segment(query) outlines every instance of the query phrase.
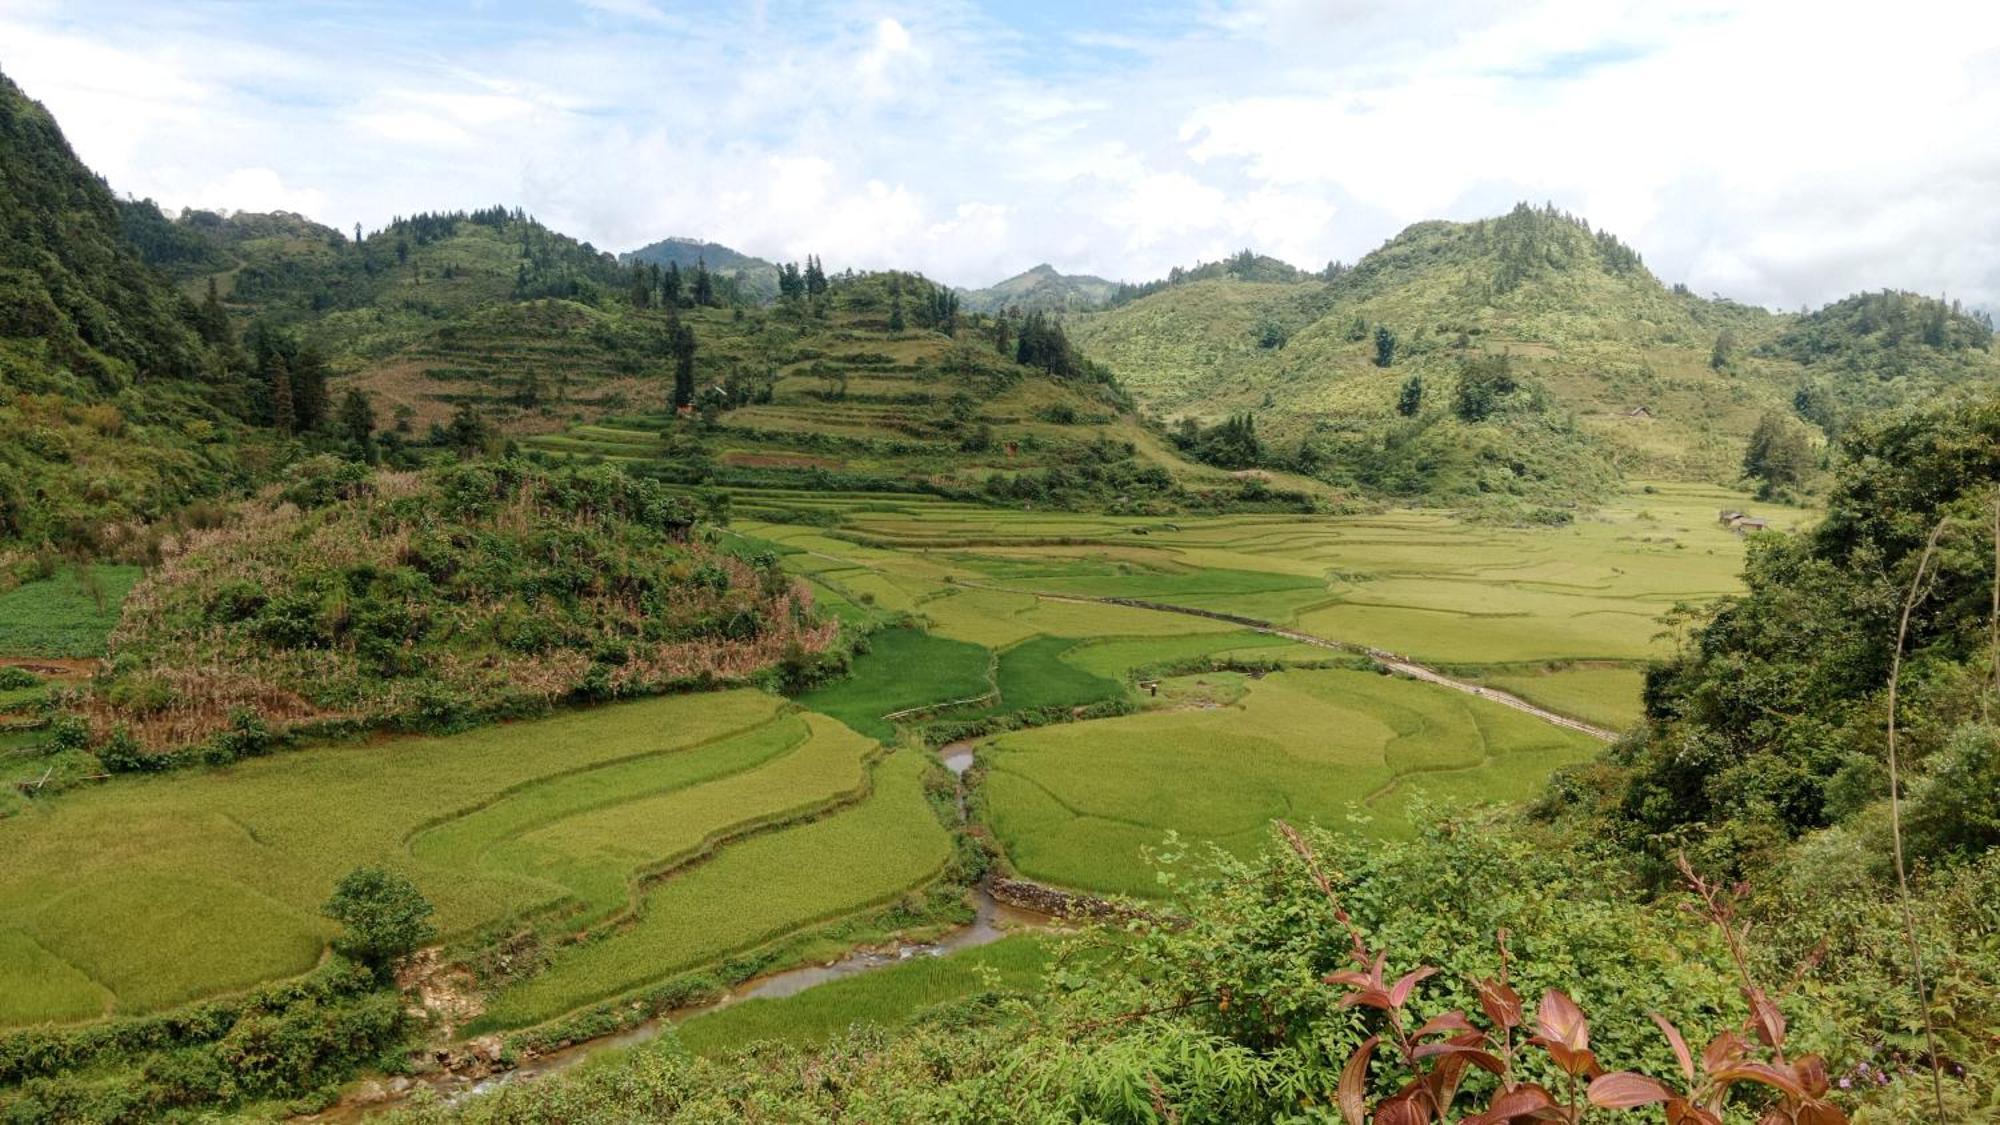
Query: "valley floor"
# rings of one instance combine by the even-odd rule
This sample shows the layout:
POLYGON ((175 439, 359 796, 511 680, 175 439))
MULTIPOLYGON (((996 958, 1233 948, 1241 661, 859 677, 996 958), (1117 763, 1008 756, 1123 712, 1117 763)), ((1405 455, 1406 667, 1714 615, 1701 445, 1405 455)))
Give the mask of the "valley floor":
MULTIPOLYGON (((1201 846, 1254 851, 1274 816, 1394 837, 1417 802, 1516 800, 1534 793, 1552 769, 1588 758, 1599 741, 1467 692, 1388 673, 1369 659, 1247 625, 1246 621, 1422 663, 1603 728, 1635 721, 1641 663, 1663 647, 1661 615, 1733 590, 1744 541, 1715 520, 1742 497, 1693 485, 1654 485, 1568 528, 1520 529, 1467 524, 1427 511, 1344 517, 1133 518, 986 508, 923 497, 746 491, 736 496, 735 547, 777 552, 850 627, 875 629, 850 675, 789 701, 751 689, 602 706, 450 736, 333 745, 150 779, 123 779, 20 808, 0 825, 0 1026, 161 1011, 308 971, 322 958, 333 928, 316 912, 337 877, 363 862, 405 871, 435 904, 448 949, 472 954, 508 935, 532 934, 529 968, 492 975, 461 1034, 526 1029, 638 997, 690 972, 754 970, 758 952, 847 919, 876 918, 851 934, 942 923, 964 884, 950 883, 956 821, 945 774, 921 744, 973 739, 969 813, 1007 871, 1065 888, 1156 896, 1155 854, 1201 846)), ((746 1008, 704 1034, 718 1048, 770 1029, 746 1008)), ((30 625, 48 635, 44 600, 29 592, 30 625)), ((0 656, 21 627, 0 614, 0 656)), ((1014 973, 1034 957, 994 953, 1014 973)))

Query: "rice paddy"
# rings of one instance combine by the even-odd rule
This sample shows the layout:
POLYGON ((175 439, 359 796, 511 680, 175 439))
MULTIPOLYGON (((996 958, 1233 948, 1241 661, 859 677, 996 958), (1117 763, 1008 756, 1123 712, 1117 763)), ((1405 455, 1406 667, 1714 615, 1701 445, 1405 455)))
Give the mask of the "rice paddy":
POLYGON ((1598 743, 1496 704, 1435 686, 1370 672, 1324 669, 1281 672, 1250 683, 1239 703, 1211 709, 1164 711, 1005 734, 981 748, 987 817, 1010 860, 1026 876, 1073 888, 1143 895, 1159 893, 1145 851, 1162 846, 1171 831, 1190 845, 1211 843, 1242 854, 1263 845, 1270 820, 1280 817, 1341 827, 1362 816, 1358 830, 1392 835, 1408 830, 1403 814, 1414 798, 1508 800, 1528 796, 1553 768, 1595 753, 1598 743))
MULTIPOLYGON (((457 936, 508 923, 568 928, 642 908, 633 936, 652 935, 662 918, 712 894, 719 873, 743 869, 732 850, 744 846, 775 867, 774 854, 832 855, 880 847, 859 895, 762 895, 759 910, 726 909, 768 931, 796 928, 925 882, 942 862, 945 834, 916 792, 914 760, 879 767, 871 795, 867 768, 875 743, 820 715, 800 715, 765 693, 741 691, 623 704, 445 737, 333 746, 156 778, 118 780, 0 820, 0 970, 0 1014, 11 1024, 150 1011, 305 971, 318 961, 333 930, 317 912, 336 879, 356 865, 379 862, 407 873, 437 906, 439 929, 457 936), (688 869, 691 891, 675 875, 640 892, 643 877, 713 850, 718 858, 688 869), (854 811, 736 842, 744 833, 857 801, 854 811), (796 832, 807 832, 804 854, 784 852, 796 832)), ((707 946, 683 933, 677 956, 716 959, 746 938, 709 926, 707 946)), ((626 940, 622 931, 590 947, 606 951, 626 940)))
MULTIPOLYGON (((1656 486, 1567 528, 1473 526, 1430 511, 1320 517, 1144 517, 1009 510, 920 495, 739 489, 732 549, 776 551, 852 629, 875 629, 848 674, 788 701, 745 690, 613 705, 444 737, 341 744, 15 802, 0 830, 0 1027, 157 1011, 310 970, 334 932, 317 910, 338 876, 363 863, 387 864, 418 882, 453 950, 525 929, 541 935, 542 968, 498 987, 474 1030, 525 1028, 783 943, 921 891, 946 868, 953 842, 922 793, 930 758, 911 744, 927 725, 1033 712, 1047 725, 982 741, 973 810, 1016 873, 1063 887, 1150 896, 1162 893, 1148 852, 1214 845, 1238 853, 1261 846, 1274 816, 1384 836, 1405 832, 1414 802, 1509 801, 1533 795, 1551 770, 1596 752, 1595 741, 1466 693, 1342 665, 1339 646, 1390 651, 1614 730, 1637 720, 1641 663, 1663 651, 1660 614, 1734 589, 1744 543, 1713 520, 1741 497, 1695 486, 1656 486), (1116 700, 1130 713, 1078 722, 1065 712, 1116 700), (1334 648, 1273 633, 1308 633, 1334 648)), ((776 1001, 745 1003, 689 1023, 683 1038, 703 1052, 773 1037, 812 1043, 859 1021, 890 1024, 975 987, 977 966, 1013 978, 1040 970, 1040 945, 1021 938, 954 959, 921 962, 776 1001)), ((113 619, 81 580, 61 576, 0 595, 0 655, 100 654, 113 619)), ((613 441, 619 420, 561 439, 613 441)), ((36 734, 6 731, 30 753, 36 734)))

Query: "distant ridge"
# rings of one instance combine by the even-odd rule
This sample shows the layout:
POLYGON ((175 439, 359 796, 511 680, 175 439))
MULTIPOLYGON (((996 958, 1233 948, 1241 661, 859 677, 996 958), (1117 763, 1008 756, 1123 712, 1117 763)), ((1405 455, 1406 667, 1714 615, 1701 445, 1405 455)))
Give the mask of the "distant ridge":
POLYGON ((1053 311, 1077 310, 1101 306, 1120 287, 1115 283, 1091 275, 1065 275, 1049 264, 1043 263, 984 289, 959 289, 962 306, 972 312, 995 312, 1005 309, 1053 311))
POLYGON ((643 262, 662 266, 675 265, 685 272, 700 263, 720 275, 737 276, 746 296, 767 301, 775 298, 778 292, 778 267, 772 262, 746 254, 721 244, 693 238, 676 236, 664 239, 618 256, 621 263, 643 262))

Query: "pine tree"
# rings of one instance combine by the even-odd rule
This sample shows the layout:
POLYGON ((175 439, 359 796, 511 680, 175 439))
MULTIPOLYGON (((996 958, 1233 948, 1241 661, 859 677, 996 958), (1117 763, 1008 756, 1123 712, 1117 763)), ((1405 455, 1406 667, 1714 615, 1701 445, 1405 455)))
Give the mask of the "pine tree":
POLYGON ((296 428, 302 432, 320 429, 328 423, 330 414, 330 399, 328 387, 329 367, 323 355, 313 344, 297 348, 290 365, 290 377, 296 428))
POLYGON ((272 428, 282 435, 289 435, 294 432, 296 422, 291 377, 282 355, 273 352, 267 357, 266 373, 270 404, 272 428))
POLYGON ((1012 347, 1009 320, 1004 313, 995 317, 994 343, 997 352, 1004 356, 1009 355, 1012 347))
POLYGON ((698 259, 693 286, 693 295, 696 306, 707 307, 715 304, 715 292, 713 280, 705 265, 705 260, 698 259))
POLYGON ((888 321, 888 330, 892 333, 902 333, 906 327, 900 291, 892 292, 890 311, 888 321))
POLYGON ((1385 325, 1377 325, 1374 334, 1375 358, 1375 366, 1387 368, 1393 361, 1396 344, 1396 337, 1385 325))
POLYGON ((371 399, 363 390, 350 387, 344 392, 339 411, 339 429, 361 459, 373 463, 377 456, 374 438, 376 419, 371 399))
POLYGON ((211 276, 207 283, 206 294, 199 314, 198 329, 205 341, 214 346, 222 346, 230 340, 230 332, 227 314, 219 299, 216 280, 211 276))
POLYGON ((676 321, 670 332, 670 350, 674 358, 675 378, 672 405, 677 410, 693 403, 695 392, 695 374, 696 340, 692 329, 676 321))
POLYGON ((670 307, 678 307, 681 295, 682 281, 678 264, 669 262, 662 280, 662 290, 666 304, 670 307))
POLYGON ((1399 415, 1406 417, 1414 417, 1421 412, 1424 387, 1421 376, 1413 374, 1402 384, 1396 409, 1399 415))

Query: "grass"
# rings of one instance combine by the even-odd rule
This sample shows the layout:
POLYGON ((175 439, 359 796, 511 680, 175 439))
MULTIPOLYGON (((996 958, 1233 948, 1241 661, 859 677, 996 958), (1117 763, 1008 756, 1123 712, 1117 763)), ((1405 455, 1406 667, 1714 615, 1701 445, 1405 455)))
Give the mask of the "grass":
POLYGON ((925 802, 920 778, 928 764, 918 753, 892 753, 875 768, 874 793, 854 807, 795 827, 755 836, 721 850, 713 859, 676 873, 645 893, 638 919, 612 936, 560 949, 541 973, 501 992, 471 1031, 519 1027, 552 1019, 576 1008, 626 993, 674 974, 756 946, 803 927, 885 903, 937 876, 950 856, 950 839, 925 802))
POLYGON ((945 956, 920 956, 888 967, 821 984, 786 998, 750 998, 691 1018, 676 1029, 683 1046, 701 1055, 720 1055, 758 1042, 778 1042, 807 1047, 822 1044, 861 1024, 889 1028, 903 1026, 929 1008, 977 993, 992 991, 1027 991, 1040 983, 1050 960, 1047 939, 1035 934, 1015 934, 988 945, 945 956))
POLYGON ((412 853, 427 860, 537 878, 561 885, 580 908, 564 915, 563 924, 573 929, 628 907, 632 880, 645 871, 687 860, 725 836, 758 824, 794 818, 859 791, 865 780, 864 761, 873 743, 825 717, 792 715, 698 749, 698 753, 668 752, 559 777, 517 791, 465 817, 446 822, 413 840, 412 853))
POLYGON ((1629 729, 1643 719, 1641 696, 1644 674, 1638 667, 1625 666, 1584 665, 1543 670, 1539 672, 1488 675, 1484 681, 1544 708, 1617 730, 1629 729))
POLYGON ((85 658, 104 655, 108 636, 117 624, 121 604, 142 573, 136 566, 96 565, 87 574, 74 569, 0 593, 0 656, 22 657, 85 658))
POLYGON ((999 707, 1009 711, 1081 706, 1117 698, 1124 693, 1119 681, 1098 675, 1063 659, 1066 653, 1083 643, 1066 637, 1036 637, 1003 651, 998 658, 996 678, 1000 695, 999 707))
MULTIPOLYGON (((601 810, 619 794, 563 778, 631 779, 640 767, 661 770, 676 757, 689 764, 777 721, 782 701, 757 691, 738 691, 640 701, 443 737, 331 746, 245 761, 226 769, 116 780, 0 818, 0 935, 0 997, 41 994, 53 960, 96 982, 119 1013, 150 1011, 304 971, 317 961, 332 930, 317 911, 339 877, 354 866, 378 862, 407 873, 437 906, 440 929, 458 935, 577 901, 565 885, 533 872, 484 865, 469 836, 458 849, 423 855, 441 824, 488 809, 529 810, 509 823, 509 831, 559 821, 566 812, 601 810)), ((76 1017, 78 1005, 70 1001, 27 1013, 8 1008, 15 1023, 76 1017)), ((771 810, 789 808, 794 799, 775 793, 771 810)))
POLYGON ((1365 672, 1317 670, 1279 673, 1251 683, 1241 703, 1209 709, 1163 711, 1002 735, 982 749, 987 818, 1014 865, 1027 876, 1077 888, 1144 895, 1158 892, 1152 870, 1141 854, 1175 832, 1187 843, 1212 843, 1240 853, 1262 846, 1269 820, 1280 816, 1340 826, 1351 812, 1371 816, 1365 831, 1394 835, 1406 830, 1401 811, 1418 793, 1446 799, 1511 800, 1529 794, 1553 767, 1594 753, 1596 743, 1493 703, 1417 682, 1365 672))
POLYGON ((799 697, 801 704, 835 718, 862 733, 886 741, 894 736, 894 726, 884 716, 910 708, 982 696, 994 690, 988 675, 990 660, 985 648, 909 629, 891 629, 870 637, 869 651, 856 658, 851 676, 818 688, 799 697))

